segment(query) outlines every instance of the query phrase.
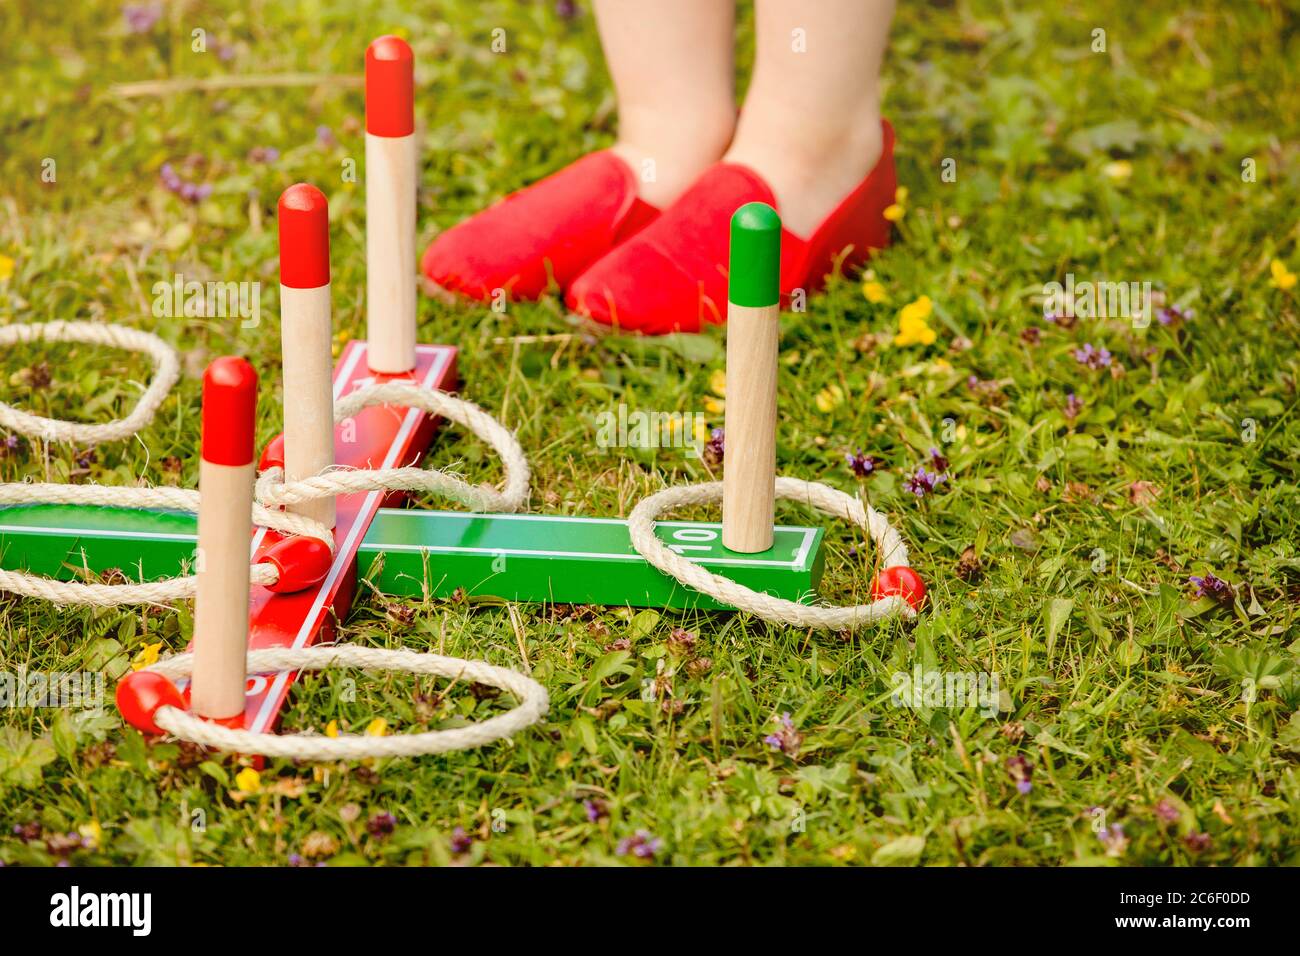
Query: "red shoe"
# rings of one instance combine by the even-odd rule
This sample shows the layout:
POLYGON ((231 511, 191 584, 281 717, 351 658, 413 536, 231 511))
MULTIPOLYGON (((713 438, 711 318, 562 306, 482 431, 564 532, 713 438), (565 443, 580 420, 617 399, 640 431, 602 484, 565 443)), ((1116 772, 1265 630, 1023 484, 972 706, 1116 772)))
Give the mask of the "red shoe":
POLYGON ((436 237, 424 254, 421 269, 428 279, 445 290, 482 301, 491 300, 495 289, 504 289, 513 299, 536 299, 554 282, 563 290, 587 267, 658 217, 659 210, 638 198, 635 175, 624 161, 607 150, 590 154, 546 178, 506 198, 436 237))
MULTIPOLYGON (((719 163, 707 170, 673 205, 648 228, 595 263, 569 286, 566 302, 572 310, 608 325, 649 334, 696 332, 706 324, 726 321, 729 220, 738 206, 755 200, 776 206, 772 190, 756 172, 742 165, 719 163)), ((887 246, 891 227, 882 213, 895 199, 896 181, 893 160, 894 132, 889 122, 883 122, 882 156, 870 174, 826 219, 807 240, 782 230, 781 292, 787 297, 795 288, 815 292, 838 266, 846 270, 865 261, 873 250, 887 246)))

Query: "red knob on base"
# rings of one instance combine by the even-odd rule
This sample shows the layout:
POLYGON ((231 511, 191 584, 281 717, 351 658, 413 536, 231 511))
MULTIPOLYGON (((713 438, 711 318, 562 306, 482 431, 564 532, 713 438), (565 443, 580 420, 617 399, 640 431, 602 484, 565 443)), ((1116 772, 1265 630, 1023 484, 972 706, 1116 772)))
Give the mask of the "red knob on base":
POLYGON ((285 465, 284 435, 280 434, 270 441, 265 448, 258 463, 258 471, 263 472, 275 467, 283 469, 285 465))
POLYGON ((328 573, 333 561, 333 555, 328 545, 320 539, 306 536, 298 536, 283 539, 273 545, 258 559, 257 563, 270 563, 279 570, 279 578, 275 584, 267 585, 268 589, 277 593, 289 593, 303 590, 322 581, 328 573))
POLYGON ((166 733, 154 721, 154 716, 160 707, 170 706, 185 710, 185 704, 179 689, 165 676, 149 670, 141 670, 129 674, 119 682, 116 691, 116 703, 120 713, 126 721, 141 731, 156 735, 166 733))
POLYGON ((872 586, 872 598, 876 600, 895 595, 903 597, 918 612, 924 602, 926 590, 921 578, 910 566, 896 566, 883 569, 877 574, 872 586))

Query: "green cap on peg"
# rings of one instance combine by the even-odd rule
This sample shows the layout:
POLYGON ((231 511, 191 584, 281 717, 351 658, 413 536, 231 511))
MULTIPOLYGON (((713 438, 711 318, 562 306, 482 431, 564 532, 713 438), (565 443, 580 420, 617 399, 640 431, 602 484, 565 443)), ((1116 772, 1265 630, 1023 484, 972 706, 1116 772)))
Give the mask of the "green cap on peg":
POLYGON ((752 202, 739 207, 733 215, 730 229, 729 302, 738 306, 757 307, 776 305, 780 300, 781 220, 776 211, 766 203, 752 202))

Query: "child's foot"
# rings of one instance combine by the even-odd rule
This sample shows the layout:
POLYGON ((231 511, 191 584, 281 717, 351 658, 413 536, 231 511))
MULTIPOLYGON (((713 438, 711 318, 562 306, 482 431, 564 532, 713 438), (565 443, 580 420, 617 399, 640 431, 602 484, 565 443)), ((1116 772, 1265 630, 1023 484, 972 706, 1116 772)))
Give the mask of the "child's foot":
POLYGON ((823 158, 818 167, 789 157, 751 148, 735 149, 710 169, 650 226, 594 264, 571 283, 566 299, 571 309, 603 323, 650 334, 698 330, 703 324, 725 322, 729 221, 737 206, 758 200, 773 205, 783 216, 781 288, 786 295, 798 287, 812 293, 838 264, 846 270, 866 260, 872 250, 887 245, 890 227, 882 213, 894 200, 893 131, 887 122, 879 123, 878 138, 865 137, 853 157, 823 158), (757 168, 730 161, 735 155, 767 168, 757 168))
POLYGON ((552 286, 564 291, 582 271, 656 219, 726 149, 734 129, 734 112, 696 107, 674 115, 663 109, 643 110, 630 105, 620 117, 621 139, 611 148, 587 156, 437 236, 424 255, 422 270, 434 287, 487 302, 502 291, 513 299, 536 299, 552 286))
POLYGON ((554 284, 563 290, 585 268, 658 217, 659 210, 639 197, 637 179, 628 164, 610 149, 588 155, 531 186, 513 194, 436 237, 423 256, 420 270, 437 288, 486 302, 502 294, 514 299, 536 299, 554 284))
POLYGON ((774 193, 786 229, 796 236, 809 236, 879 163, 884 143, 884 127, 879 113, 874 110, 852 122, 835 123, 831 128, 792 130, 790 117, 753 111, 746 116, 722 161, 747 167, 759 173, 774 193))

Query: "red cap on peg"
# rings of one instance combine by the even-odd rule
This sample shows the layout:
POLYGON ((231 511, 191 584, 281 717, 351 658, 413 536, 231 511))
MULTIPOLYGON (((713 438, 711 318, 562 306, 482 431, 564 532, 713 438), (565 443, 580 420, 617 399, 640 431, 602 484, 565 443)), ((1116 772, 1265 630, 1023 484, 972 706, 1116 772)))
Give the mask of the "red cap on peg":
POLYGON ((374 40, 367 49, 365 60, 366 131, 372 135, 391 138, 407 136, 414 132, 414 58, 410 46, 399 37, 388 35, 374 40))
POLYGON ((214 464, 237 466, 250 464, 254 458, 254 443, 257 391, 257 374, 251 365, 242 358, 228 356, 216 359, 208 367, 203 377, 201 423, 201 453, 204 460, 214 464))
POLYGON ((330 283, 330 243, 327 199, 319 189, 307 183, 299 183, 286 188, 278 202, 278 218, 281 284, 291 288, 310 289, 322 287, 330 283))

